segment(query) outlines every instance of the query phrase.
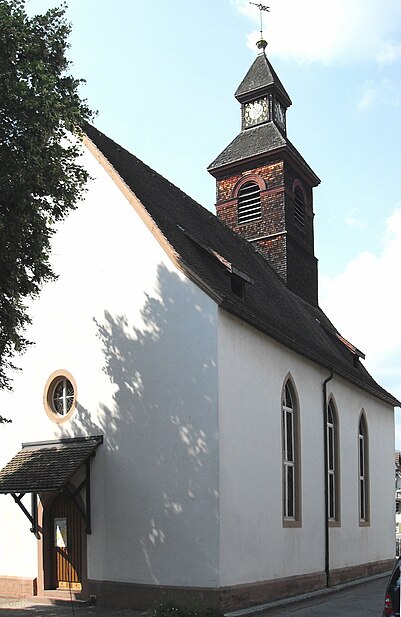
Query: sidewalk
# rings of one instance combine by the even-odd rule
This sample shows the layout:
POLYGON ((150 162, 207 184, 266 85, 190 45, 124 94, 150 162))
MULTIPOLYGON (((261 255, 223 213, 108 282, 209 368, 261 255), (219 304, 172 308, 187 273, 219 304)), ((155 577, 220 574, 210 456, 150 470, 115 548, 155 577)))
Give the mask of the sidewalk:
MULTIPOLYGON (((328 603, 333 596, 335 602, 338 597, 343 593, 352 592, 353 589, 363 589, 363 585, 373 584, 377 583, 379 589, 383 588, 380 598, 380 604, 384 597, 384 593, 391 571, 374 575, 364 578, 351 581, 345 583, 296 596, 291 597, 265 604, 228 612, 225 617, 263 617, 264 613, 273 614, 274 610, 283 610, 287 607, 295 607, 295 611, 297 611, 296 607, 311 602, 319 601, 328 603)), ((287 613, 290 614, 290 608, 287 613)), ((381 610, 378 614, 380 616, 381 610)))
POLYGON ((63 602, 58 604, 40 604, 27 600, 19 600, 7 598, 0 598, 0 617, 99 617, 147 617, 149 613, 132 609, 116 609, 105 607, 92 606, 85 604, 63 602))

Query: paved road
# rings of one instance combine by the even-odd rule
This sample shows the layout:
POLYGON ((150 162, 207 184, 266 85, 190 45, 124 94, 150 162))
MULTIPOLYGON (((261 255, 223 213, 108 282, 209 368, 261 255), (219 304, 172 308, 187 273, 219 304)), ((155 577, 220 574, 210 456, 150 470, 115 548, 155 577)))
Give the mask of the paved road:
POLYGON ((257 617, 370 617, 382 617, 383 603, 388 577, 385 577, 361 584, 355 585, 345 588, 340 591, 336 591, 296 603, 271 609, 258 613, 257 617))
MULTIPOLYGON (((255 613, 251 617, 381 617, 383 608, 383 600, 388 577, 377 579, 364 583, 347 587, 331 593, 325 593, 313 598, 255 613)), ((28 602, 0 598, 0 617, 149 617, 147 613, 126 609, 113 609, 98 607, 74 605, 40 605, 28 602)))

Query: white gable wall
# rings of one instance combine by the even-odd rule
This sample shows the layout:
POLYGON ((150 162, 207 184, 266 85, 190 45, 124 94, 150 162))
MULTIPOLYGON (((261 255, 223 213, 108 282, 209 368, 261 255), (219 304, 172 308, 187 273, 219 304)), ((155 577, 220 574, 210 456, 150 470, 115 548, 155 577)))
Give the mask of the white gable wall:
MULTIPOLYGON (((28 335, 35 343, 19 361, 22 372, 15 376, 13 393, 0 392, 0 413, 13 418, 13 424, 0 426, 0 467, 20 449, 21 442, 100 434, 106 438, 92 463, 92 535, 88 536, 88 573, 89 579, 158 585, 216 587, 282 578, 324 571, 324 500, 322 383, 330 374, 220 309, 176 268, 123 195, 93 157, 86 152, 85 162, 93 179, 84 203, 63 223, 54 239, 53 262, 60 279, 45 286, 39 299, 31 304, 32 327, 28 335), (302 526, 284 529, 282 519, 282 467, 281 394, 284 381, 291 374, 300 406, 302 526), (43 412, 43 388, 50 374, 57 369, 67 369, 77 381, 78 407, 71 420, 58 426, 43 412)), ((388 449, 393 439, 393 409, 336 376, 328 385, 328 395, 333 394, 339 415, 341 458, 341 526, 330 529, 332 570, 394 557, 393 484, 393 453, 388 449), (369 434, 371 498, 370 527, 358 526, 357 432, 360 409, 365 410, 369 434)), ((37 546, 28 521, 9 496, 0 496, 0 575, 35 577, 37 573, 37 546)))
MULTIPOLYGON (((325 570, 324 533, 323 403, 322 385, 329 373, 220 309, 219 314, 219 418, 220 440, 220 553, 222 586, 248 583, 321 572, 325 570), (289 373, 293 379, 300 408, 301 483, 302 523, 299 528, 284 528, 282 516, 282 452, 281 397, 283 385, 289 373)), ((341 379, 335 377, 328 385, 328 395, 334 394, 339 416, 341 456, 341 527, 330 529, 331 545, 330 569, 336 569, 394 558, 394 528, 392 504, 393 453, 388 449, 393 440, 393 409, 341 379), (369 434, 371 501, 370 527, 360 527, 358 508, 358 430, 359 414, 365 408, 369 434)))
MULTIPOLYGON (((54 239, 53 261, 58 280, 45 286, 39 299, 32 303, 33 325, 27 335, 36 343, 18 361, 23 371, 14 378, 14 393, 0 393, 0 412, 13 419, 13 425, 0 427, 0 466, 4 466, 24 442, 102 433, 106 438, 92 463, 92 535, 88 537, 88 578, 141 583, 207 586, 217 584, 218 552, 217 392, 216 305, 178 271, 118 188, 88 152, 83 158, 93 179, 84 203, 64 221, 54 239), (71 420, 58 426, 46 416, 42 402, 44 386, 50 374, 57 369, 67 369, 77 382, 78 406, 71 420)), ((0 526, 0 575, 37 576, 37 549, 28 521, 9 496, 0 496, 0 511, 9 524, 0 526)))

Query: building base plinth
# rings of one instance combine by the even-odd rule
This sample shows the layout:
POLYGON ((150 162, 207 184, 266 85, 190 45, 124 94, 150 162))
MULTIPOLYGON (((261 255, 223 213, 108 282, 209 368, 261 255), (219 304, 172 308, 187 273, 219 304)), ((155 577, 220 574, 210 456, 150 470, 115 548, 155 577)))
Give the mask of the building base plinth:
MULTIPOLYGON (((317 572, 308 574, 247 584, 214 588, 160 586, 135 584, 107 581, 88 580, 84 595, 88 598, 92 597, 96 604, 100 605, 120 608, 129 607, 141 610, 146 610, 161 604, 168 604, 181 607, 211 608, 221 612, 228 612, 250 607, 269 603, 294 597, 326 588, 326 577, 325 572, 317 572)), ((386 560, 335 570, 330 573, 330 587, 390 571, 395 560, 386 560)))
POLYGON ((29 598, 37 595, 37 579, 35 578, 0 576, 0 597, 18 598, 29 598))

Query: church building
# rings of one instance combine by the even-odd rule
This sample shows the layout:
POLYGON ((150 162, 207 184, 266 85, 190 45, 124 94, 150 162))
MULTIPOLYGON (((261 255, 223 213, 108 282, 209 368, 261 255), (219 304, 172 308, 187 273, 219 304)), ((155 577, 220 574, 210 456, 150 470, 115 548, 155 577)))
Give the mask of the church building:
POLYGON ((267 58, 262 38, 257 56, 235 94, 240 105, 241 131, 207 168, 216 180, 216 216, 91 125, 85 128, 82 159, 91 177, 84 201, 58 229, 53 239, 52 266, 59 279, 47 284, 29 309, 33 321, 26 334, 34 343, 18 361, 21 370, 15 374, 13 392, 0 392, 1 412, 13 421, 0 427, 0 596, 89 599, 101 605, 147 608, 161 602, 204 605, 227 611, 265 603, 390 570, 395 556, 394 517, 394 407, 401 404, 364 369, 364 354, 342 336, 319 307, 317 261, 314 250, 313 190, 320 180, 287 137, 286 115, 292 101, 267 58))

